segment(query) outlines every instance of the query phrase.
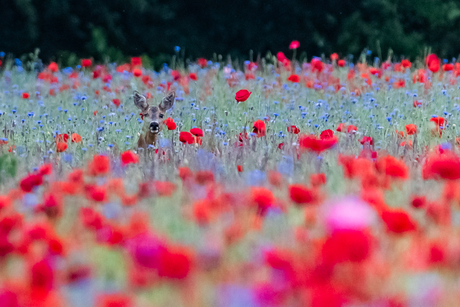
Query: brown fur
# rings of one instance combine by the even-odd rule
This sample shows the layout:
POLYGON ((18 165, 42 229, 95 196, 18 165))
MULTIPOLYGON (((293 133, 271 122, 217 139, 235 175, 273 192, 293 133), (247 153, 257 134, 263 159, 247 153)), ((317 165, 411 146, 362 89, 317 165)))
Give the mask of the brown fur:
POLYGON ((168 93, 166 97, 164 97, 158 106, 150 106, 147 102, 146 98, 136 91, 134 93, 134 102, 137 107, 142 111, 144 118, 144 123, 142 131, 138 141, 138 148, 142 148, 146 149, 150 145, 156 146, 157 137, 158 133, 162 130, 164 117, 164 113, 173 106, 175 97, 175 93, 173 92, 168 93), (158 129, 155 133, 151 131, 150 126, 153 123, 158 124, 158 129))

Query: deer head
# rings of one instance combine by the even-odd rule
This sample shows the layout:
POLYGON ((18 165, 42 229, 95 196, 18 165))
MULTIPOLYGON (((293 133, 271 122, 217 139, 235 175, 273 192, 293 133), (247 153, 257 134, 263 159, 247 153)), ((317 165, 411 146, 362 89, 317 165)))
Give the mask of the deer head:
POLYGON ((134 90, 134 103, 136 107, 140 109, 143 116, 143 133, 140 138, 138 144, 143 146, 139 147, 143 147, 156 143, 156 135, 162 130, 164 117, 164 113, 173 106, 175 98, 175 92, 169 92, 161 101, 158 106, 150 106, 147 101, 146 97, 145 97, 138 92, 134 90), (145 140, 146 145, 141 142, 141 139, 145 140))
POLYGON ((141 111, 143 116, 144 128, 145 132, 149 131, 150 133, 157 134, 161 131, 163 124, 164 117, 164 113, 173 106, 175 97, 175 93, 173 92, 168 93, 162 100, 158 106, 150 106, 147 101, 145 97, 138 92, 136 90, 134 93, 134 103, 141 111))

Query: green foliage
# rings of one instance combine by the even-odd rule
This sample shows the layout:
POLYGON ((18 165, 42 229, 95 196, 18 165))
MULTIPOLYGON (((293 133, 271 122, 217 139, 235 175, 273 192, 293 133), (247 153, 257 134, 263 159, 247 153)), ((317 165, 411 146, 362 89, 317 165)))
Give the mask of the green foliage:
POLYGON ((248 58, 249 48, 254 49, 254 54, 265 54, 268 50, 288 52, 288 43, 294 39, 301 41, 301 50, 307 50, 310 56, 339 52, 344 56, 349 53, 357 55, 366 47, 376 52, 379 44, 384 57, 390 47, 396 54, 414 58, 423 55, 426 47, 431 47, 433 51, 445 57, 458 55, 456 42, 460 40, 460 0, 427 0, 415 1, 409 0, 307 1, 295 0, 282 2, 237 0, 217 4, 213 1, 157 0, 56 0, 50 1, 28 0, 4 0, 3 6, 10 9, 0 11, 0 50, 20 55, 30 52, 36 47, 41 48, 43 60, 59 60, 71 66, 79 57, 93 57, 97 60, 121 62, 132 56, 144 55, 150 57, 152 66, 159 67, 170 58, 175 45, 181 46, 186 58, 206 57, 212 59, 212 53, 248 58))
POLYGON ((17 171, 17 160, 14 156, 6 154, 0 156, 0 182, 4 181, 7 177, 15 178, 17 171))

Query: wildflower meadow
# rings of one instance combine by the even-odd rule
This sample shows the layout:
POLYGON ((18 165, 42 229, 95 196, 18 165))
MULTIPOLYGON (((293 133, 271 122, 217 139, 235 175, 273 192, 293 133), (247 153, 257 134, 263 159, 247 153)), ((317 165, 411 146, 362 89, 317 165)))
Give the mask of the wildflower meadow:
POLYGON ((367 50, 357 59, 335 55, 298 59, 296 52, 300 42, 293 41, 288 54, 279 53, 241 62, 220 57, 190 61, 178 57, 158 71, 144 67, 142 58, 134 57, 127 63, 98 63, 92 59, 82 59, 77 67, 62 67, 53 61, 38 69, 38 62, 23 63, 0 54, 0 294, 0 307, 71 307, 216 306, 220 307, 275 306, 349 307, 460 306, 460 132, 457 127, 460 117, 460 63, 431 54, 412 60, 397 57, 375 58, 367 50))

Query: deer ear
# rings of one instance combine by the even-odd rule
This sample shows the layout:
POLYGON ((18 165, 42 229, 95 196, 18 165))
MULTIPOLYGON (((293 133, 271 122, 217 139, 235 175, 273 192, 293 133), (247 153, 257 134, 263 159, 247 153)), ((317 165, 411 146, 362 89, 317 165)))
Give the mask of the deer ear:
POLYGON ((159 105, 159 109, 163 112, 164 112, 172 107, 174 103, 175 97, 175 93, 174 91, 169 93, 163 99, 159 105))
POLYGON ((137 91, 134 91, 134 103, 141 111, 145 111, 149 108, 149 104, 147 103, 146 98, 137 91))

